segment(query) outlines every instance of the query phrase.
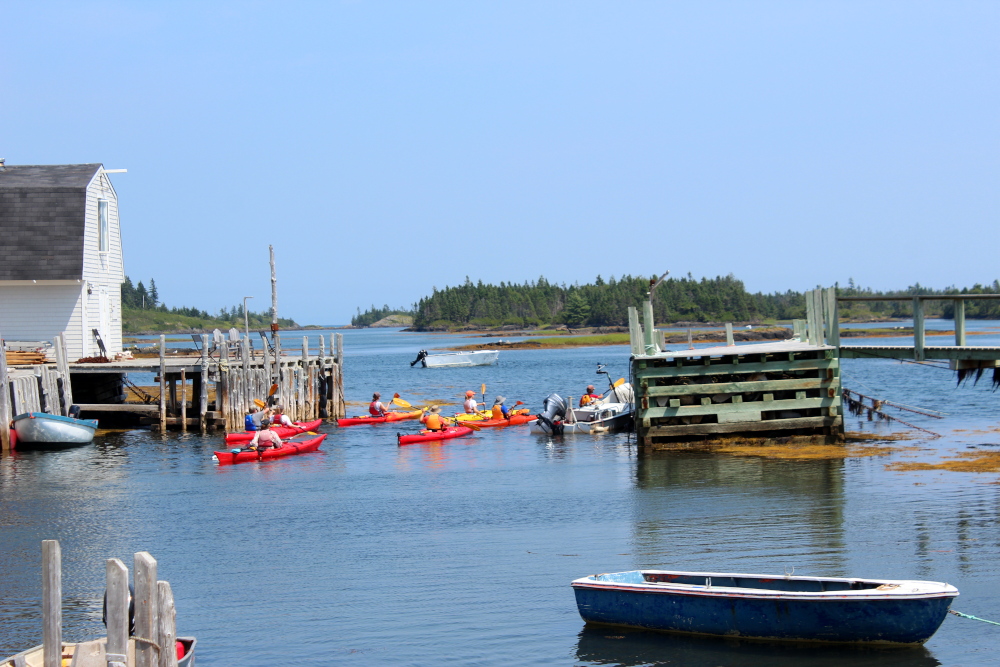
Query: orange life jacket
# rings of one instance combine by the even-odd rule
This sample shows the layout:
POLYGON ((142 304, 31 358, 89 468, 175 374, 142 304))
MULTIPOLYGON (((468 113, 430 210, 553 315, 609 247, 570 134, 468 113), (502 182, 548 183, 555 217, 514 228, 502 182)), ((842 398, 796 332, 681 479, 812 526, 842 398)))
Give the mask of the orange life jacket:
POLYGON ((443 430, 445 425, 439 414, 431 413, 426 416, 426 418, 424 422, 429 430, 443 430))
POLYGON ((505 418, 502 409, 500 405, 494 405, 492 408, 492 419, 498 420, 505 418))

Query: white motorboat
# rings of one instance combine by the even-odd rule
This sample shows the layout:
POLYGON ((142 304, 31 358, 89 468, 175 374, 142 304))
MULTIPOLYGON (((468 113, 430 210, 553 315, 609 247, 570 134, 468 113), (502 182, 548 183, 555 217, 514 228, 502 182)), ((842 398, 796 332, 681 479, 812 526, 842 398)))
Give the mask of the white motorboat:
POLYGON ((537 421, 533 422, 530 427, 531 433, 557 435, 572 433, 598 433, 627 430, 632 424, 634 393, 630 384, 621 380, 615 383, 610 383, 610 375, 599 364, 597 373, 608 375, 610 388, 603 396, 582 407, 572 407, 567 400, 556 394, 552 394, 544 400, 542 410, 537 421))
POLYGON ((499 350, 491 350, 462 351, 449 353, 435 354, 428 354, 426 350, 421 350, 416 359, 409 365, 413 366, 419 362, 426 368, 435 368, 491 365, 497 362, 499 350))

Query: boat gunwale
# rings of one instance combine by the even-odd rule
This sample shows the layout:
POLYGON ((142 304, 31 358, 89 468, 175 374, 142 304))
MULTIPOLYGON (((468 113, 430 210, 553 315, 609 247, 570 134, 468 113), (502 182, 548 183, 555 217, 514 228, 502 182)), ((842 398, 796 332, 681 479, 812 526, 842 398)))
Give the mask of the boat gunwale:
POLYGON ((788 591, 784 590, 644 581, 640 583, 598 581, 593 577, 619 573, 605 573, 579 578, 570 583, 573 588, 630 592, 644 594, 669 594, 697 597, 754 599, 780 599, 800 601, 869 601, 914 600, 958 597, 960 593, 955 587, 945 582, 859 578, 795 576, 770 576, 741 573, 691 572, 656 570, 637 570, 643 574, 661 574, 712 578, 719 577, 784 580, 792 581, 833 582, 851 583, 860 582, 881 585, 895 585, 899 588, 879 591, 875 588, 833 591, 788 591), (907 584, 918 584, 933 590, 911 591, 903 590, 907 584))

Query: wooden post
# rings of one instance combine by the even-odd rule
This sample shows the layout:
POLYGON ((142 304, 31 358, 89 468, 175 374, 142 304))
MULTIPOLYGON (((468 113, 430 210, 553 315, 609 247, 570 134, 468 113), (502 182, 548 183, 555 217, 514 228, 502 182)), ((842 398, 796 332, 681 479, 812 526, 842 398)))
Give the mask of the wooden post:
POLYGON ((158 603, 158 624, 157 641, 160 647, 158 667, 177 667, 177 657, 175 648, 176 634, 176 612, 171 588, 169 583, 165 581, 157 581, 158 603))
POLYGON ((229 431, 231 426, 229 392, 229 366, 228 345, 222 345, 220 348, 220 359, 219 363, 216 402, 217 409, 221 414, 224 420, 226 430, 229 431))
POLYGON ((647 300, 643 303, 643 341, 645 354, 650 355, 654 355, 659 352, 654 341, 654 328, 655 326, 651 301, 647 300))
POLYGON ((166 433, 166 415, 167 411, 166 404, 166 374, 165 351, 165 334, 160 334, 159 359, 159 386, 160 390, 159 405, 160 433, 166 433))
POLYGON ((925 334, 924 323, 924 315, 922 301, 919 297, 913 297, 913 310, 914 348, 914 359, 918 361, 924 361, 925 334))
POLYGON ((71 402, 69 395, 69 390, 70 376, 64 347, 61 334, 54 337, 54 344, 57 362, 57 370, 62 381, 61 383, 57 382, 57 386, 59 387, 60 415, 67 416, 71 402))
POLYGON ((273 246, 269 245, 271 279, 272 321, 271 327, 275 358, 274 362, 275 366, 275 382, 281 386, 281 375, 282 371, 281 366, 281 352, 280 337, 278 321, 278 309, 277 286, 275 260, 273 246))
POLYGON ((10 396, 10 386, 7 371, 6 354, 5 345, 0 344, 0 451, 5 453, 11 451, 10 436, 10 424, 12 417, 11 410, 12 406, 10 396))
POLYGON ((299 399, 299 420, 305 421, 312 419, 310 412, 310 407, 308 399, 308 374, 309 370, 308 345, 308 337, 303 335, 302 342, 301 371, 299 377, 298 389, 299 399))
POLYGON ((263 343, 263 368, 267 383, 269 385, 273 383, 273 370, 271 360, 271 354, 267 343, 263 343))
POLYGON ((39 403, 40 411, 44 413, 54 414, 58 414, 58 411, 52 412, 49 405, 49 399, 42 375, 42 368, 36 365, 33 369, 33 373, 35 377, 39 395, 39 403))
POLYGON ((643 334, 641 324, 639 323, 638 312, 634 306, 628 306, 628 313, 631 355, 642 355, 644 351, 642 342, 643 338, 643 334))
POLYGON ((175 417, 177 416, 179 411, 178 408, 177 383, 176 377, 172 376, 169 380, 169 412, 170 416, 175 417))
POLYGON ((733 332, 733 327, 732 323, 725 323, 726 333, 726 346, 734 346, 735 344, 733 332))
POLYGON ((43 579, 42 603, 43 623, 43 667, 62 667, 62 631, 61 622, 62 618, 61 599, 61 549, 58 540, 42 540, 43 579))
POLYGON ((181 388, 180 397, 181 400, 180 405, 181 429, 183 433, 187 431, 187 387, 186 371, 183 367, 180 372, 180 384, 181 388))
POLYGON ((966 340, 965 304, 965 299, 956 299, 954 302, 954 319, 955 341, 956 346, 966 346, 966 340))
POLYGON ((107 633, 106 656, 108 667, 126 667, 129 630, 128 601, 129 592, 128 585, 128 570, 121 560, 113 558, 106 561, 107 619, 107 633))
POLYGON ((337 416, 342 417, 346 416, 346 402, 344 393, 343 376, 344 359, 343 348, 343 334, 337 333, 335 336, 335 345, 337 365, 338 370, 336 379, 337 385, 337 416))
POLYGON ((159 626, 158 613, 157 562, 148 552, 139 552, 134 555, 135 621, 135 667, 158 667, 158 651, 152 642, 156 642, 159 626))
POLYGON ((66 396, 66 403, 67 415, 70 406, 73 402, 72 386, 68 358, 68 350, 66 340, 64 336, 60 336, 60 344, 65 365, 65 373, 64 388, 66 396))
POLYGON ((199 393, 199 414, 200 430, 204 434, 207 429, 208 385, 208 334, 202 334, 201 359, 201 369, 199 393))
POLYGON ((832 346, 839 347, 840 343, 839 328, 839 311, 835 287, 831 287, 824 290, 824 294, 826 306, 827 328, 827 343, 832 346))

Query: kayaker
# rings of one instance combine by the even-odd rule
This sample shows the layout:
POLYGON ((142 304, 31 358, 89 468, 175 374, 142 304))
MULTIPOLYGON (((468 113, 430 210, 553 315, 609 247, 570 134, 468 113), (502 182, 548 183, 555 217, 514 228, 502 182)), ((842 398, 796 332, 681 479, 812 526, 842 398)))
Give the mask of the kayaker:
POLYGON ((492 409, 492 419, 504 419, 509 418, 509 410, 505 405, 505 397, 498 395, 495 399, 492 409))
POLYGON ((278 404, 273 407, 273 413, 270 419, 271 425, 280 426, 294 427, 294 425, 288 416, 284 413, 282 405, 278 404))
POLYGON ((421 422, 425 424, 428 431, 444 431, 448 426, 448 421, 439 414, 441 410, 439 406, 435 405, 430 408, 429 412, 421 417, 421 422))
POLYGON ((261 422, 264 418, 270 419, 271 412, 270 408, 265 407, 265 408, 255 411, 252 415, 254 426, 255 428, 246 430, 259 430, 261 422))
POLYGON ((591 402, 600 398, 600 395, 595 393, 595 387, 592 385, 588 385, 586 388, 586 392, 580 399, 579 403, 579 407, 583 407, 591 402))
POLYGON ((252 407, 247 411, 247 415, 245 417, 245 431, 254 431, 258 430, 258 426, 254 419, 254 416, 258 411, 256 407, 252 407))
POLYGON ((261 427, 254 435, 247 448, 251 450, 265 449, 270 445, 273 449, 277 449, 282 446, 282 442, 279 436, 274 432, 270 430, 270 421, 267 419, 262 419, 261 423, 261 427))
POLYGON ((385 416, 390 411, 389 408, 380 401, 381 394, 375 391, 371 404, 370 402, 369 411, 372 416, 385 416))
POLYGON ((467 414, 478 414, 478 406, 480 404, 475 401, 475 392, 471 390, 466 392, 466 399, 464 403, 464 409, 467 414))

